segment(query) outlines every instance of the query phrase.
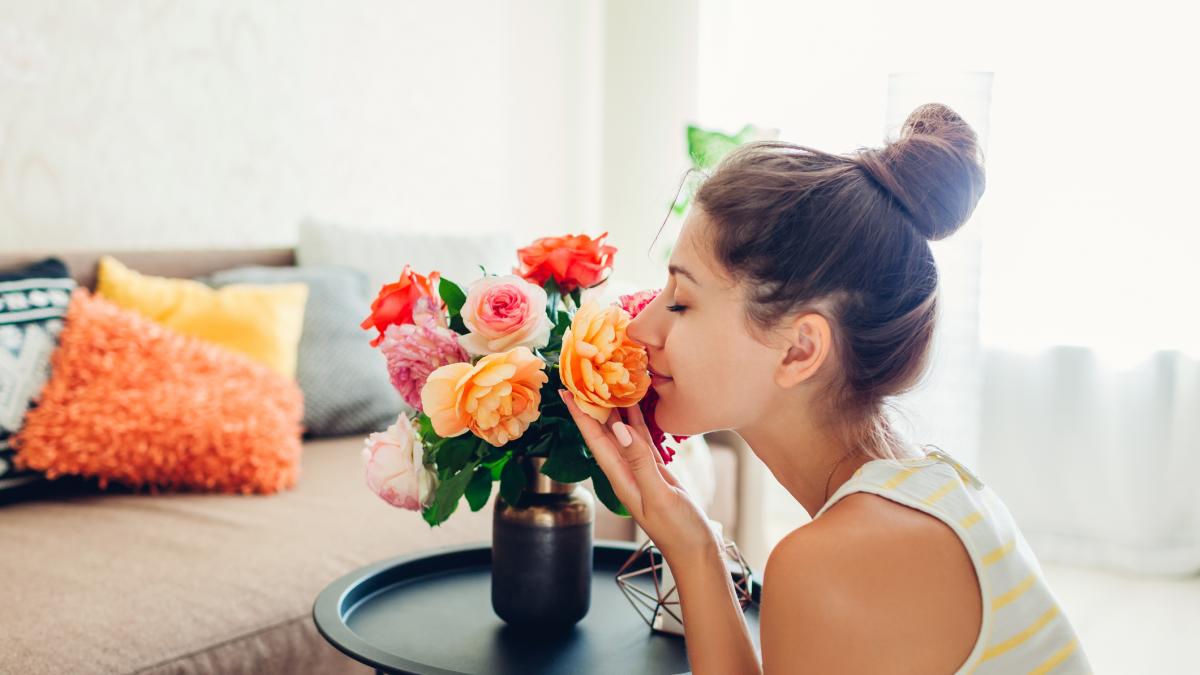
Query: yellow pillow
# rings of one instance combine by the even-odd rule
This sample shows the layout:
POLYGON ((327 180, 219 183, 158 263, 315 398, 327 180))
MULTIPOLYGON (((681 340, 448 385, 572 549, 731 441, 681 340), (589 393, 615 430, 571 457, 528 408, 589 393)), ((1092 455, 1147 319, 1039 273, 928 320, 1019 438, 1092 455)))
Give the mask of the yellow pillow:
POLYGON ((184 334, 194 336, 244 354, 271 367, 282 374, 294 378, 308 289, 305 283, 259 285, 249 284, 232 284, 215 290, 198 281, 144 275, 128 268, 111 256, 103 256, 99 262, 96 292, 120 306, 137 312, 158 323, 184 334))

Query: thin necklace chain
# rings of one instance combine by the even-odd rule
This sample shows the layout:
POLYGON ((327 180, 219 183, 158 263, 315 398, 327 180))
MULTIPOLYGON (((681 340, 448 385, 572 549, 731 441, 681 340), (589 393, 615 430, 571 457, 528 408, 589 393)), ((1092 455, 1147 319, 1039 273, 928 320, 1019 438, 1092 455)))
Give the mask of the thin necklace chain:
POLYGON ((835 464, 828 477, 826 482, 823 503, 828 501, 829 493, 829 485, 833 475, 842 462, 851 455, 846 454, 835 464))

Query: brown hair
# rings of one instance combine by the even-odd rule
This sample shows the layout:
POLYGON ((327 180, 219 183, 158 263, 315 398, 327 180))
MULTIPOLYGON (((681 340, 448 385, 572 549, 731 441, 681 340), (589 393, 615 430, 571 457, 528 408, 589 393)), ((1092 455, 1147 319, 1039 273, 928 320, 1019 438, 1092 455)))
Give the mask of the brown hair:
POLYGON ((753 335, 767 334, 785 318, 816 310, 829 320, 834 334, 833 357, 841 364, 841 377, 831 378, 826 419, 847 445, 874 458, 895 457, 901 442, 882 414, 887 398, 913 389, 923 375, 929 356, 938 302, 938 273, 928 241, 947 238, 969 218, 985 188, 983 159, 974 130, 946 105, 931 103, 916 108, 902 125, 900 137, 881 148, 861 148, 842 156, 780 141, 757 141, 735 148, 697 189, 694 202, 710 217, 711 227, 704 240, 730 277, 748 287, 745 320, 753 335))

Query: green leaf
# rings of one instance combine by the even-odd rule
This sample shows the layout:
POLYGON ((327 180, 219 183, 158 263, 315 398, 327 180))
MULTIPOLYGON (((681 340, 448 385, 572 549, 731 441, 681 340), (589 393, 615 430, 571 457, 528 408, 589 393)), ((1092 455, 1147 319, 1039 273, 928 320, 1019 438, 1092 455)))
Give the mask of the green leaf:
POLYGON ((571 326, 572 318, 570 314, 564 310, 559 310, 556 323, 554 327, 555 331, 561 335, 566 332, 564 331, 571 326))
POLYGON ((431 419, 425 412, 420 412, 417 417, 418 427, 421 438, 429 444, 438 439, 437 435, 433 428, 431 419))
POLYGON ((477 453, 481 458, 481 463, 487 466, 489 466, 504 458, 510 452, 510 448, 503 446, 494 446, 480 438, 479 446, 477 453))
POLYGON ((501 478, 502 471, 511 459, 512 455, 505 455, 504 457, 489 466, 491 470, 493 480, 500 480, 501 478))
POLYGON ((573 445, 560 443, 554 447, 549 457, 541 469, 541 473, 557 481, 571 483, 585 480, 591 476, 592 459, 583 454, 581 448, 573 445))
POLYGON ((432 512, 424 518, 432 525, 437 525, 444 521, 454 512, 470 481, 473 477, 476 463, 472 463, 446 480, 440 482, 435 492, 433 501, 431 505, 432 512))
POLYGON ((452 330, 461 335, 468 334, 469 330, 466 326, 460 314, 454 314, 449 321, 448 327, 452 330))
POLYGON ((701 169, 709 169, 717 165, 734 148, 748 140, 754 129, 753 125, 746 125, 737 134, 731 135, 714 130, 704 129, 690 124, 687 129, 687 134, 689 153, 695 167, 701 169))
POLYGON ((526 484, 526 477, 523 469, 519 461, 510 460, 505 465, 501 473, 500 484, 500 493, 509 505, 517 505, 526 484))
POLYGON ((559 287, 553 276, 549 276, 543 286, 547 296, 547 312, 548 316, 553 323, 556 320, 561 294, 559 287))
POLYGON ((631 517, 629 512, 616 496, 608 479, 601 468, 593 461, 591 467, 591 475, 593 483, 593 488, 596 495, 609 510, 618 515, 625 517, 631 517))
POLYGON ((473 456, 479 439, 469 432, 447 440, 437 451, 436 458, 439 471, 439 477, 446 477, 462 469, 473 456))
POLYGON ((581 298, 582 288, 577 288, 570 293, 570 295, 577 310, 581 305, 581 298))
POLYGON ((445 303, 451 317, 458 316, 462 306, 465 303, 466 295, 462 288, 453 282, 441 277, 438 290, 441 297, 445 303))
POLYGON ((491 494, 491 489, 493 480, 490 469, 479 465, 475 470, 473 475, 466 489, 465 494, 472 511, 479 511, 487 502, 491 494))

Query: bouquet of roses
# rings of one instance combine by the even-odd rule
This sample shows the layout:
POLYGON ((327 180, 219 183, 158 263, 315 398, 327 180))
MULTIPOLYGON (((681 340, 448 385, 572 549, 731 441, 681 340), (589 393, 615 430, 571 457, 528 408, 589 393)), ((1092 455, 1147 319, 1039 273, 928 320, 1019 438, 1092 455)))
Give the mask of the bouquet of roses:
POLYGON ((620 296, 618 302, 603 307, 592 299, 582 303, 582 291, 606 282, 617 248, 601 243, 607 232, 594 239, 584 235, 542 238, 517 251, 520 264, 507 275, 490 274, 481 266, 482 276, 465 288, 433 271, 424 276, 405 266, 398 280, 382 287, 361 327, 378 331, 370 344, 383 352, 392 384, 416 415, 403 414, 386 431, 369 434, 364 451, 368 487, 383 499, 400 508, 419 510, 432 527, 446 520, 464 495, 473 512, 486 505, 494 481, 500 481, 500 494, 511 504, 517 504, 527 479, 518 462, 521 457, 547 457, 540 472, 563 483, 592 479, 596 496, 614 513, 628 517, 555 390, 570 389, 580 409, 604 424, 612 408, 639 405, 664 462, 675 454, 653 419, 657 395, 650 386, 646 350, 626 336, 627 325, 659 292, 646 291, 620 296))

